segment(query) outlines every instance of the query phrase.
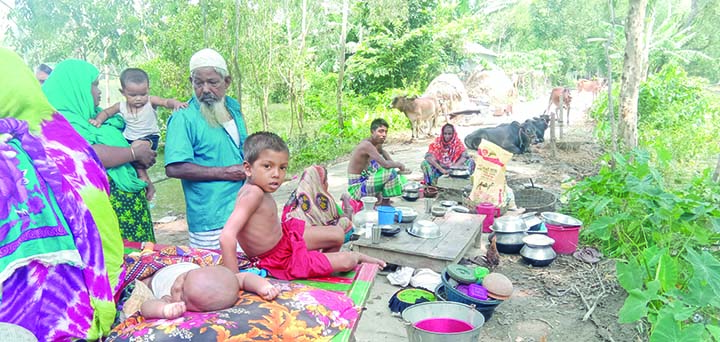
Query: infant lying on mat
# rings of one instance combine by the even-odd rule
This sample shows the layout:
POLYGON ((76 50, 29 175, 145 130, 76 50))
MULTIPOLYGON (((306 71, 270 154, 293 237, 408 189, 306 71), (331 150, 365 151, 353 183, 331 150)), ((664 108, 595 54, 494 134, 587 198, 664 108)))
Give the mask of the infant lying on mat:
POLYGON ((154 275, 136 283, 136 286, 148 285, 154 297, 143 301, 140 310, 142 315, 146 318, 158 318, 173 319, 181 316, 185 311, 204 312, 222 310, 231 307, 237 302, 239 289, 256 293, 266 300, 273 300, 280 291, 267 280, 255 274, 245 272, 235 274, 227 268, 222 266, 214 266, 202 267, 193 263, 182 262, 164 267, 157 271, 154 275))

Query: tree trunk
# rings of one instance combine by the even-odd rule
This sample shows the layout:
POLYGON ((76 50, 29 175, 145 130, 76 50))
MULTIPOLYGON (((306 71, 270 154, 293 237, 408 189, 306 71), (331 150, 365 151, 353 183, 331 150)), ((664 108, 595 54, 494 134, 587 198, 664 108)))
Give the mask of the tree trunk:
POLYGON ((269 85, 267 85, 263 87, 263 99, 262 108, 263 116, 262 114, 263 126, 263 130, 268 131, 269 131, 269 114, 268 116, 269 108, 269 99, 270 89, 269 85))
POLYGON ((343 9, 340 42, 340 50, 338 56, 339 59, 338 64, 339 64, 337 88, 336 96, 337 100, 338 128, 343 131, 344 125, 344 121, 342 109, 342 103, 343 99, 342 92, 344 76, 345 61, 346 41, 347 25, 349 8, 348 4, 349 0, 343 0, 343 9))
POLYGON ((613 0, 608 0, 610 16, 611 28, 609 31, 609 37, 604 44, 606 61, 607 68, 608 72, 607 79, 608 105, 608 114, 611 127, 611 135, 613 152, 618 152, 617 137, 617 128, 616 117, 614 111, 612 88, 613 84, 612 63, 609 54, 610 47, 614 41, 614 34, 615 18, 613 0))
MULTIPOLYGON (((263 88, 263 100, 264 114, 262 119, 263 121, 263 127, 265 131, 269 131, 269 100, 272 82, 272 77, 270 72, 265 72, 265 80, 263 88)), ((273 55, 274 47, 273 43, 272 30, 269 29, 269 19, 265 26, 270 35, 269 40, 268 38, 269 50, 267 55, 266 66, 267 70, 270 70, 273 66, 273 55)))
POLYGON ((309 27, 307 19, 307 0, 302 0, 302 13, 301 28, 299 40, 300 46, 298 50, 299 54, 297 61, 300 63, 294 64, 301 69, 299 73, 297 73, 298 77, 296 96, 296 102, 298 117, 298 129, 301 134, 303 132, 304 124, 304 88, 305 49, 306 39, 309 27))
POLYGON ((622 117, 620 129, 623 139, 625 149, 630 150, 636 148, 638 143, 637 121, 638 123, 637 110, 639 88, 643 67, 642 62, 644 30, 644 21, 647 4, 647 0, 630 0, 625 31, 626 37, 626 42, 624 58, 622 81, 620 93, 620 103, 619 110, 622 117))
POLYGON ((203 21, 203 29, 204 47, 208 47, 208 31, 207 18, 207 14, 206 1, 200 0, 198 1, 201 1, 203 21))
POLYGON ((698 3, 701 0, 691 0, 691 9, 684 26, 685 28, 690 27, 699 13, 700 7, 698 3))
POLYGON ((242 109, 242 75, 241 75, 238 61, 239 59, 240 33, 239 35, 240 25, 240 0, 235 0, 235 28, 234 32, 235 36, 233 51, 234 55, 233 62, 236 72, 235 82, 236 88, 236 98, 242 109))
MULTIPOLYGON (((290 56, 290 61, 288 67, 286 81, 288 88, 289 105, 291 122, 290 129, 288 136, 292 136, 294 125, 297 119, 297 114, 295 110, 295 104, 294 69, 294 65, 295 59, 290 56)), ((293 43, 290 14, 290 1, 286 0, 285 5, 286 13, 285 22, 287 41, 287 46, 290 50, 290 55, 293 53, 292 49, 293 43)))
POLYGON ((643 46, 642 53, 642 72, 640 80, 643 82, 647 79, 648 74, 650 65, 649 64, 650 43, 653 35, 654 24, 656 17, 655 12, 652 8, 650 13, 649 19, 645 25, 645 30, 643 46))

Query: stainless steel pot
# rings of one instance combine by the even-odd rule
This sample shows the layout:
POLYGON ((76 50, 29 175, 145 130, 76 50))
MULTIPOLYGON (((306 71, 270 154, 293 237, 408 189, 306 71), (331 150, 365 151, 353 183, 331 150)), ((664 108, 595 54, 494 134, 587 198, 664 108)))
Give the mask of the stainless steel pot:
POLYGON ((495 219, 492 227, 493 231, 498 232, 508 233, 519 232, 527 232, 528 228, 523 219, 519 217, 515 216, 505 216, 495 219))
POLYGON ((524 232, 513 232, 509 233, 503 232, 494 232, 497 240, 495 241, 499 244, 510 245, 524 245, 523 238, 528 235, 524 232))
POLYGON ((485 324, 485 319, 482 312, 478 311, 474 305, 472 306, 462 303, 450 301, 436 301, 432 302, 426 302, 413 305, 404 310, 401 315, 407 331, 408 340, 411 342, 439 342, 452 341, 463 342, 478 341, 481 333, 480 328, 485 324), (450 318, 468 323, 472 328, 462 332, 451 333, 437 332, 424 329, 415 325, 419 322, 439 318, 450 318))
POLYGON ((544 235, 530 235, 522 239, 524 240, 525 244, 520 251, 520 254, 526 262, 534 266, 546 266, 552 263, 556 259, 557 255, 555 251, 551 248, 555 241, 551 238, 544 235))
POLYGON ((517 254, 521 249, 524 245, 523 239, 528 233, 522 232, 493 232, 490 237, 491 240, 493 235, 496 237, 496 246, 499 252, 509 254, 517 254))
POLYGON ((402 194, 402 196, 405 200, 410 201, 416 201, 419 197, 419 193, 417 192, 411 192, 405 191, 402 194))

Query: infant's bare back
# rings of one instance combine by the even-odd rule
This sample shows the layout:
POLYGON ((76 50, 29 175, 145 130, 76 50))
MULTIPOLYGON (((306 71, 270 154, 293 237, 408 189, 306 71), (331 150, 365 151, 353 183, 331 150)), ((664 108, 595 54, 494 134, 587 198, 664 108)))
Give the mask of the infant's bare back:
POLYGON ((262 201, 255 212, 251 214, 244 228, 238 234, 237 238, 246 255, 252 257, 264 254, 276 246, 280 240, 283 233, 278 213, 277 205, 272 197, 269 193, 265 193, 262 198, 262 201))

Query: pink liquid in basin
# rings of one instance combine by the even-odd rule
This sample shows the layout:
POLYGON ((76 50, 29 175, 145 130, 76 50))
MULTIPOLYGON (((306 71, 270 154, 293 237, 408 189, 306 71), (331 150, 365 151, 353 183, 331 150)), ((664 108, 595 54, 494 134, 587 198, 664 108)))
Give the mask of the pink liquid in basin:
POLYGON ((467 322, 460 320, 452 318, 427 318, 429 319, 420 320, 414 324, 416 328, 430 332, 439 333, 455 333, 466 332, 472 330, 473 326, 467 322))

